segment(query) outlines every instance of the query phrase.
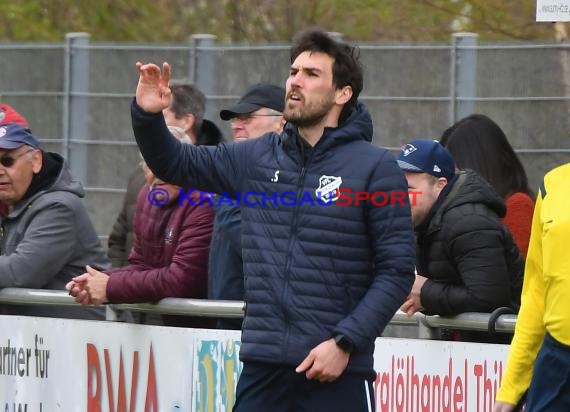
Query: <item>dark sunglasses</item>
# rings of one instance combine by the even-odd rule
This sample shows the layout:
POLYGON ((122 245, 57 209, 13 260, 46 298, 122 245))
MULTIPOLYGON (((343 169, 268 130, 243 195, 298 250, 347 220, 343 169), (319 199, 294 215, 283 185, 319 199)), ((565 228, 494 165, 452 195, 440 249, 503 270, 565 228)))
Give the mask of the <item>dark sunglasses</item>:
POLYGON ((12 167, 19 158, 35 150, 35 149, 31 148, 30 149, 18 155, 14 156, 7 155, 0 157, 0 164, 5 167, 8 168, 12 167))

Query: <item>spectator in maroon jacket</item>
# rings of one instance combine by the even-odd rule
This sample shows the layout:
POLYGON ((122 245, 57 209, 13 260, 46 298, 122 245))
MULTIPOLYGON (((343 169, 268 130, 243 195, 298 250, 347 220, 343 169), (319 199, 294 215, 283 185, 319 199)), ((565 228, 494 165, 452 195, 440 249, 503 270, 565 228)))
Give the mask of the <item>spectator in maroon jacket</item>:
MULTIPOLYGON (((65 286, 79 304, 125 303, 139 303, 159 300, 166 297, 193 298, 207 298, 207 281, 209 249, 214 214, 212 206, 204 200, 205 194, 195 190, 188 190, 183 198, 179 201, 179 187, 161 181, 143 164, 146 180, 146 184, 138 194, 134 223, 134 240, 133 247, 128 259, 129 265, 102 272, 87 266, 87 272, 75 278, 65 286)), ((205 327, 210 326, 209 320, 177 316, 169 316, 164 318, 164 324, 172 326, 205 327)), ((185 141, 191 142, 181 129, 171 127, 171 132, 179 131, 185 141)))

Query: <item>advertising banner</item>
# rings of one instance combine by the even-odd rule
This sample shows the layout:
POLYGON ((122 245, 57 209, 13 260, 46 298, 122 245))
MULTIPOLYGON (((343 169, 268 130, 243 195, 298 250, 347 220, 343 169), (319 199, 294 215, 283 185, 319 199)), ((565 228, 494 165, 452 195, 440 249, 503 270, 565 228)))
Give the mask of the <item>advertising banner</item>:
POLYGON ((435 341, 412 339, 381 338, 376 341, 374 365, 377 376, 375 383, 376 412, 491 412, 496 394, 505 366, 509 346, 489 344, 435 341))
MULTIPOLYGON (((239 360, 240 331, 203 330, 93 321, 7 316, 0 316, 0 412, 230 412, 235 399, 235 389, 242 366, 239 360)), ((378 376, 374 384, 376 411, 383 412, 490 412, 505 366, 509 346, 498 345, 413 339, 379 338, 376 342, 374 366, 378 376)))
POLYGON ((570 21, 570 0, 537 0, 536 15, 536 21, 554 22, 559 21, 570 21))
POLYGON ((31 412, 74 411, 78 412, 191 411, 193 343, 193 331, 188 329, 123 324, 101 321, 86 321, 10 316, 0 316, 0 411, 31 412))

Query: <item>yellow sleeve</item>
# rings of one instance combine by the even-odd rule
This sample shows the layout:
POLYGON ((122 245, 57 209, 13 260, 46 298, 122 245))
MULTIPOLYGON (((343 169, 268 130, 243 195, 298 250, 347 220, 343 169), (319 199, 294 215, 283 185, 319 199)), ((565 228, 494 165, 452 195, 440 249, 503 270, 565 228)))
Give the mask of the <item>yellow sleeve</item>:
POLYGON ((525 268, 524 281, 521 299, 521 307, 517 320, 514 337, 512 341, 505 371, 497 397, 497 401, 516 404, 522 395, 528 388, 532 374, 532 367, 545 335, 544 310, 545 285, 543 274, 543 262, 542 239, 543 232, 542 211, 543 194, 539 192, 533 215, 533 219, 528 253, 525 268))

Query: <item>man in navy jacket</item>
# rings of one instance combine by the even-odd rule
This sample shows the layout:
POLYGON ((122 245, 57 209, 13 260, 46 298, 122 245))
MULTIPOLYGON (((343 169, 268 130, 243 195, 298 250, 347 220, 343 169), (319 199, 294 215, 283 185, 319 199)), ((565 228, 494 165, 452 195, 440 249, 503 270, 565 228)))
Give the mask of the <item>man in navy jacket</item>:
POLYGON ((282 134, 271 133, 239 144, 223 144, 216 147, 184 147, 167 132, 161 112, 170 100, 170 66, 137 63, 140 77, 132 112, 133 127, 139 147, 148 165, 158 177, 175 184, 210 191, 240 202, 242 214, 242 244, 246 289, 246 308, 240 353, 244 365, 238 384, 234 411, 371 411, 374 406, 372 392, 374 342, 408 295, 414 279, 414 243, 406 180, 389 151, 371 145, 372 123, 369 113, 357 100, 363 85, 362 71, 354 48, 334 40, 323 30, 310 30, 300 34, 291 51, 291 65, 287 79, 284 117, 288 122, 282 134))

